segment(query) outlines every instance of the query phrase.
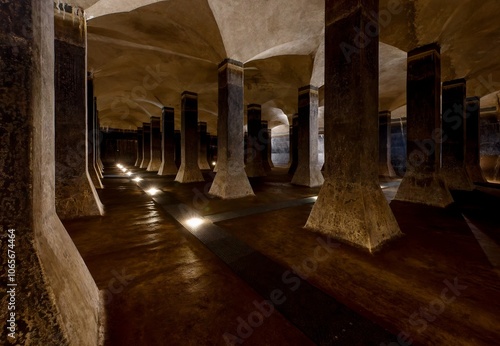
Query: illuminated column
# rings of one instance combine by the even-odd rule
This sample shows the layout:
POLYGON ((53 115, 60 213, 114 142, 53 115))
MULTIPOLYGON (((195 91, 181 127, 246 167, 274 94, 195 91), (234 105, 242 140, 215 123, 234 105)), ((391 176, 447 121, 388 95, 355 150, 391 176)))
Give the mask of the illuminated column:
POLYGON ((199 152, 198 157, 198 165, 201 170, 210 170, 211 168, 207 160, 207 149, 208 145, 207 130, 207 123, 205 122, 199 122, 198 125, 198 137, 199 135, 198 148, 199 152))
POLYGON ((265 148, 261 140, 261 106, 256 104, 251 104, 247 106, 247 126, 248 130, 247 153, 247 160, 245 169, 248 177, 261 177, 266 176, 262 160, 262 152, 265 148))
POLYGON ((162 155, 162 141, 160 125, 161 121, 160 117, 151 117, 151 125, 150 148, 149 146, 150 154, 150 159, 149 163, 147 167, 147 171, 151 171, 156 172, 158 171, 161 165, 162 155))
POLYGON ((298 165, 298 152, 299 130, 299 126, 298 113, 292 117, 292 125, 290 128, 290 157, 291 163, 288 172, 289 175, 294 175, 298 165))
POLYGON ((142 157, 143 157, 140 167, 141 168, 147 168, 149 164, 151 157, 151 152, 150 148, 151 142, 151 124, 149 123, 143 123, 143 132, 142 145, 143 153, 142 157))
POLYGON ((102 189, 103 187, 100 177, 97 171, 95 163, 96 161, 96 141, 94 123, 95 111, 96 113, 94 98, 94 89, 93 80, 89 72, 88 74, 87 83, 87 149, 87 168, 92 181, 96 189, 102 189))
POLYGON ((142 127, 138 127, 137 130, 137 159, 134 165, 136 167, 140 167, 143 157, 142 158, 143 152, 143 146, 142 148, 143 140, 143 129, 142 127))
POLYGON ((175 117, 174 108, 170 108, 164 107, 162 111, 162 163, 158 173, 158 175, 176 175, 178 171, 175 161, 175 117))
POLYGON ((391 162, 391 111, 383 111, 379 113, 379 176, 384 177, 396 177, 396 175, 391 162))

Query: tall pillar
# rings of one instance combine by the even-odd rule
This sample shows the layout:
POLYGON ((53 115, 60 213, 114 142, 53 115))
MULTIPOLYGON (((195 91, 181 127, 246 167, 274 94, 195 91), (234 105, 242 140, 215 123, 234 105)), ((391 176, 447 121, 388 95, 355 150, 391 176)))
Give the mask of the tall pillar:
POLYGON ((210 136, 210 156, 209 163, 213 164, 212 165, 212 166, 216 166, 217 158, 217 136, 210 136))
POLYGON ((292 123, 290 135, 290 149, 291 161, 290 166, 288 172, 289 175, 294 175, 296 171, 298 164, 298 153, 299 131, 299 124, 298 113, 292 117, 292 123))
POLYGON ((480 123, 480 97, 471 97, 466 99, 466 103, 467 107, 466 112, 466 149, 465 154, 466 170, 470 179, 474 182, 486 182, 480 164, 480 123))
POLYGON ((199 135, 198 148, 199 152, 198 159, 198 165, 201 170, 210 170, 211 168, 207 160, 207 149, 208 145, 207 130, 207 123, 205 122, 199 122, 198 125, 198 137, 199 135))
POLYGON ((244 75, 243 64, 234 60, 226 59, 219 65, 218 76, 218 85, 219 89, 218 96, 219 111, 218 120, 218 153, 217 172, 209 193, 224 199, 233 199, 248 196, 254 194, 244 168, 244 145, 243 141, 244 113, 243 105, 244 99, 243 81, 244 75))
POLYGON ((318 164, 318 107, 319 101, 318 88, 311 86, 306 86, 299 89, 298 100, 299 115, 298 116, 299 127, 298 156, 298 165, 292 180, 292 184, 311 187, 322 186, 324 179, 318 164))
POLYGON ((246 154, 247 157, 245 170, 248 177, 262 177, 267 175, 264 169, 262 158, 262 152, 265 148, 261 140, 261 106, 256 104, 251 104, 247 106, 247 123, 248 133, 247 150, 246 154))
MULTIPOLYGON (((95 345, 99 344, 99 318, 100 314, 99 291, 90 273, 55 211, 55 172, 54 63, 55 59, 54 38, 54 2, 50 0, 6 0, 0 7, 0 30, 1 34, 0 55, 0 122, 2 129, 0 140, 0 223, 3 276, 0 292, 2 299, 2 344, 7 345, 95 345), (16 275, 9 283, 18 287, 7 287, 7 247, 9 237, 14 240, 15 250, 16 275), (16 298, 15 310, 7 311, 8 291, 15 291, 16 298), (7 319, 15 319, 14 339, 9 336, 7 319)), ((79 114, 83 121, 83 127, 78 131, 85 134, 86 111, 85 86, 86 73, 84 69, 78 81, 82 100, 79 114)), ((79 154, 86 158, 85 150, 86 140, 79 132, 79 154)), ((75 34, 76 38, 84 34, 85 20, 80 16, 75 16, 75 22, 82 26, 82 31, 75 34)), ((57 17, 57 26, 62 23, 63 13, 57 17)), ((75 60, 75 70, 80 62, 75 60)))
POLYGON ((92 128, 93 126, 94 144, 94 160, 93 164, 96 171, 102 182, 103 177, 102 170, 99 164, 100 158, 100 153, 101 137, 99 123, 97 103, 97 99, 98 98, 94 97, 94 110, 92 128))
POLYGON ((465 163, 466 125, 466 79, 455 80, 444 82, 442 87, 442 162, 441 175, 450 190, 457 190, 472 191, 474 186, 467 174, 465 163))
POLYGON ((440 47, 435 44, 432 44, 412 50, 408 53, 407 82, 407 170, 395 198, 397 200, 423 204, 439 207, 445 207, 453 203, 453 198, 440 175, 441 133, 440 98, 441 92, 441 76, 440 47))
POLYGON ((162 137, 160 125, 161 121, 160 117, 151 117, 151 127, 150 152, 150 161, 147 168, 147 171, 151 171, 155 172, 159 171, 161 165, 162 155, 162 137))
POLYGON ((268 163, 271 168, 273 168, 275 167, 273 162, 272 159, 272 129, 269 129, 268 127, 267 134, 268 141, 267 152, 267 157, 268 163))
POLYGON ((325 55, 325 147, 327 151, 326 180, 321 190, 307 222, 306 227, 369 250, 374 251, 387 241, 402 234, 379 185, 377 161, 378 155, 378 99, 379 51, 378 36, 372 37, 369 43, 358 48, 353 52, 346 52, 345 47, 357 47, 358 32, 352 28, 365 28, 370 22, 370 26, 377 27, 377 23, 373 21, 371 14, 378 13, 379 2, 375 0, 361 0, 354 2, 350 0, 326 0, 325 55))
POLYGON ((143 142, 143 129, 142 127, 138 127, 137 130, 137 159, 134 165, 136 167, 140 167, 141 164, 143 159, 143 146, 142 148, 143 142))
POLYGON ((97 147, 97 157, 96 155, 97 165, 98 165, 101 178, 103 177, 104 166, 101 159, 101 150, 103 142, 102 141, 102 136, 101 132, 100 125, 99 113, 96 105, 96 113, 95 117, 96 121, 96 127, 97 147))
POLYGON ((143 158, 140 167, 144 169, 148 167, 151 159, 151 152, 150 148, 151 142, 151 124, 149 123, 143 123, 143 131, 142 146, 143 152, 142 156, 143 158))
POLYGON ((175 148, 175 163, 177 168, 180 168, 182 159, 181 150, 181 131, 179 130, 175 130, 174 134, 175 148))
POLYGON ((396 175, 391 162, 391 111, 383 111, 379 113, 379 176, 384 177, 390 177, 388 178, 396 177, 396 175))
POLYGON ((81 26, 85 19, 82 12, 80 17, 75 20, 70 16, 55 16, 55 120, 56 194, 56 211, 61 219, 71 219, 79 217, 99 215, 103 214, 103 208, 94 186, 91 182, 87 168, 87 103, 86 40, 86 25, 81 26))
POLYGON ((87 149, 87 169, 94 185, 98 189, 102 189, 103 187, 101 180, 96 168, 95 164, 96 150, 94 122, 95 110, 94 93, 94 89, 93 80, 89 72, 88 74, 87 83, 87 149))
POLYGON ((261 128, 260 137, 262 141, 263 146, 263 150, 260 153, 263 166, 266 173, 271 171, 272 169, 268 159, 269 138, 268 129, 268 121, 261 121, 261 128))
POLYGON ((174 108, 163 107, 162 112, 162 161, 161 166, 159 170, 158 175, 176 175, 178 171, 175 161, 175 117, 174 108))
POLYGON ((181 165, 177 174, 175 181, 182 183, 188 183, 205 181, 198 165, 198 135, 197 131, 198 123, 198 94, 185 91, 182 93, 181 106, 181 165))

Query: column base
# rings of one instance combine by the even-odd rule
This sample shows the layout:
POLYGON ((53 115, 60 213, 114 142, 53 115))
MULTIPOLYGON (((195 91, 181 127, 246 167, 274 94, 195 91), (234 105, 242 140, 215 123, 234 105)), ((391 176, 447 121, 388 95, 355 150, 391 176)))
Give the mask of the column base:
POLYGON ((393 164, 379 164, 379 177, 393 178, 397 177, 397 176, 392 165, 393 164))
POLYGON ((231 172, 231 173, 226 170, 217 172, 217 174, 210 189, 209 194, 224 199, 236 199, 245 197, 250 196, 254 196, 254 193, 244 169, 243 168, 237 172, 231 172))
POLYGON ((347 243, 373 252, 378 250, 385 243, 403 235, 380 187, 375 183, 364 184, 341 181, 334 179, 330 179, 325 182, 309 217, 305 227, 310 230, 319 232, 347 243))
POLYGON ((149 165, 149 160, 145 161, 147 160, 144 160, 140 163, 142 164, 138 167, 142 169, 147 169, 147 168, 149 165))
POLYGON ((93 167, 92 166, 89 170, 89 176, 91 181, 96 189, 103 189, 103 186, 101 181, 97 173, 93 167))
POLYGON ((71 180, 71 185, 56 185, 56 210, 60 219, 71 219, 88 216, 100 216, 104 214, 104 209, 102 204, 99 199, 96 191, 85 174, 77 178, 71 180))
POLYGON ((159 170, 161 166, 161 160, 151 160, 148 165, 147 167, 147 171, 150 172, 155 172, 159 171, 159 170))
POLYGON ((267 176, 267 174, 264 168, 261 164, 252 164, 254 163, 251 164, 246 166, 245 169, 245 170, 247 177, 255 178, 259 177, 263 177, 267 176))
POLYGON ((179 170, 175 179, 175 181, 182 183, 188 183, 201 182, 205 181, 201 172, 198 167, 192 168, 188 168, 184 165, 181 165, 180 169, 179 170))
POLYGON ((442 168, 440 174, 445 182, 449 190, 471 191, 475 188, 466 171, 464 167, 452 167, 450 168, 442 168))
POLYGON ((158 175, 163 176, 170 176, 177 175, 178 173, 178 169, 174 161, 166 163, 167 162, 162 162, 158 172, 158 175))
POLYGON ((466 170, 469 177, 472 181, 473 182, 482 182, 480 183, 486 182, 483 172, 480 166, 478 165, 473 165, 469 166, 466 166, 466 170))
POLYGON ((320 167, 301 167, 299 166, 296 171, 292 179, 291 183, 294 185, 304 186, 311 187, 315 187, 323 185, 324 181, 324 178, 319 168, 320 167))
POLYGON ((421 204, 444 208, 452 204, 454 201, 443 179, 436 174, 424 174, 409 172, 407 172, 402 181, 396 195, 395 200, 421 204))
POLYGON ((198 166, 200 170, 212 170, 210 166, 207 161, 203 162, 204 161, 198 161, 198 166))

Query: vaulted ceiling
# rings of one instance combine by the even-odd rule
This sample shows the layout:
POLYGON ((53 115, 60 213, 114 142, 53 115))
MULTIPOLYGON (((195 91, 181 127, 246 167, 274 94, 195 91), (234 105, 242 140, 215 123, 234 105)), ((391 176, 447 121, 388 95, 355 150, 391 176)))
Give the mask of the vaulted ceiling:
MULTIPOLYGON (((297 110, 297 88, 310 84, 322 87, 324 82, 324 0, 91 0, 76 0, 75 4, 85 9, 88 20, 88 68, 93 73, 101 125, 117 128, 134 129, 152 115, 159 116, 163 105, 176 108, 177 128, 180 123, 180 94, 185 90, 199 93, 199 120, 208 122, 208 132, 216 133, 217 105, 217 66, 224 58, 228 57, 245 63, 245 103, 262 103, 264 116, 275 129, 287 129, 289 117, 297 110)), ((394 111, 403 116, 406 99, 406 51, 421 45, 437 42, 442 46, 442 79, 467 78, 469 95, 483 96, 483 107, 497 106, 500 87, 500 25, 497 0, 380 0, 381 19, 380 72, 380 109, 394 111)))

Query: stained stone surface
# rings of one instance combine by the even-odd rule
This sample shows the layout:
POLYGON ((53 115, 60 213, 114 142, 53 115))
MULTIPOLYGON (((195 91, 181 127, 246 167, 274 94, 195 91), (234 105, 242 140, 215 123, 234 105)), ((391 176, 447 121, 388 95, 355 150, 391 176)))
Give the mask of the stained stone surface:
POLYGON ((466 99, 467 110, 466 125, 466 143, 465 160, 467 173, 473 182, 484 182, 486 181, 480 165, 480 131, 479 127, 480 119, 480 101, 479 97, 471 97, 466 99))
POLYGON ((89 173, 91 180, 94 185, 95 189, 102 189, 103 187, 100 177, 97 172, 95 165, 96 147, 96 141, 94 125, 94 120, 96 109, 95 110, 94 93, 94 89, 93 80, 88 73, 87 84, 87 124, 86 122, 87 130, 87 169, 89 173))
POLYGON ((139 167, 142 162, 143 156, 142 158, 143 152, 143 146, 142 148, 143 142, 143 129, 142 127, 138 127, 137 130, 137 158, 135 163, 134 164, 135 167, 139 167))
POLYGON ((392 136, 391 131, 391 111, 383 111, 379 113, 379 176, 386 177, 395 177, 396 174, 392 165, 391 158, 391 140, 392 136))
POLYGON ((103 207, 88 174, 86 148, 88 144, 87 138, 86 87, 87 76, 86 69, 86 28, 83 18, 73 19, 69 16, 67 17, 56 15, 55 20, 55 131, 56 183, 55 187, 56 197, 56 209, 60 218, 69 219, 86 216, 102 215, 103 207))
POLYGON ((396 200, 424 204, 439 207, 445 207, 453 203, 453 198, 440 175, 441 133, 440 105, 441 81, 440 47, 434 44, 411 50, 408 54, 407 123, 407 166, 406 173, 396 195, 396 200))
POLYGON ((207 122, 198 122, 198 134, 199 138, 198 145, 198 165, 201 170, 210 170, 211 168, 208 161, 207 151, 208 147, 207 126, 207 122))
POLYGON ((266 148, 262 143, 261 138, 261 124, 262 110, 260 105, 251 104, 247 106, 247 119, 248 135, 246 155, 246 163, 245 170, 248 177, 261 177, 266 176, 266 172, 264 169, 261 152, 266 148))
POLYGON ((244 162, 244 149, 243 136, 244 114, 243 104, 244 100, 243 91, 243 80, 244 72, 242 63, 227 59, 219 65, 218 75, 219 81, 219 91, 218 98, 219 106, 218 129, 218 148, 217 173, 209 192, 212 195, 225 199, 234 199, 252 195, 254 194, 245 171, 244 162))
POLYGON ((261 121, 261 130, 260 128, 261 140, 263 145, 263 149, 264 150, 260 151, 262 163, 264 168, 265 172, 270 172, 272 168, 269 161, 268 156, 268 150, 270 144, 269 131, 268 133, 269 126, 268 121, 261 121))
POLYGON ((151 123, 143 123, 142 149, 143 150, 142 155, 142 161, 140 165, 140 168, 147 168, 151 159, 151 152, 150 148, 151 142, 151 123))
POLYGON ((298 113, 292 117, 292 126, 290 126, 290 166, 288 172, 289 175, 294 175, 298 165, 298 152, 299 130, 299 126, 298 113))
MULTIPOLYGON (((21 0, 4 2, 0 8, 0 40, 2 44, 0 48, 0 133, 0 188, 2 195, 0 202, 0 250, 3 257, 7 255, 8 228, 15 230, 16 275, 16 340, 7 337, 7 305, 5 300, 1 310, 0 327, 2 331, 2 345, 97 345, 99 336, 99 292, 87 268, 56 214, 55 208, 54 133, 54 6, 51 0, 21 0)), ((0 297, 7 297, 6 281, 0 287, 0 297)))
POLYGON ((102 171, 103 167, 100 164, 100 160, 102 140, 102 136, 100 131, 98 111, 97 99, 94 95, 94 105, 93 124, 94 146, 94 160, 93 164, 96 171, 98 175, 101 180, 103 179, 103 175, 102 171))
POLYGON ((307 86, 299 89, 298 96, 298 101, 299 113, 298 118, 299 124, 298 129, 299 133, 298 148, 298 165, 291 184, 312 187, 320 186, 325 182, 318 163, 318 91, 317 87, 311 86, 307 86))
POLYGON ((327 150, 326 179, 306 224, 306 228, 320 232, 371 251, 379 249, 385 242, 402 234, 378 183, 378 169, 377 165, 378 147, 378 37, 374 38, 369 44, 359 49, 356 54, 345 55, 338 41, 355 46, 356 31, 349 28, 364 27, 372 20, 369 14, 378 12, 378 1, 362 0, 355 3, 349 0, 326 0, 325 60, 325 152, 327 150))
POLYGON ((162 136, 160 127, 161 119, 160 117, 151 117, 151 130, 150 153, 150 161, 147 168, 147 171, 158 171, 161 165, 162 159, 162 136))
POLYGON ((198 135, 197 131, 198 123, 198 94, 185 91, 182 94, 181 117, 181 164, 178 172, 175 181, 182 183, 188 183, 204 181, 202 174, 198 165, 198 135))
POLYGON ((162 110, 162 162, 159 170, 158 175, 176 175, 178 171, 175 161, 175 117, 174 108, 164 107, 162 110))

